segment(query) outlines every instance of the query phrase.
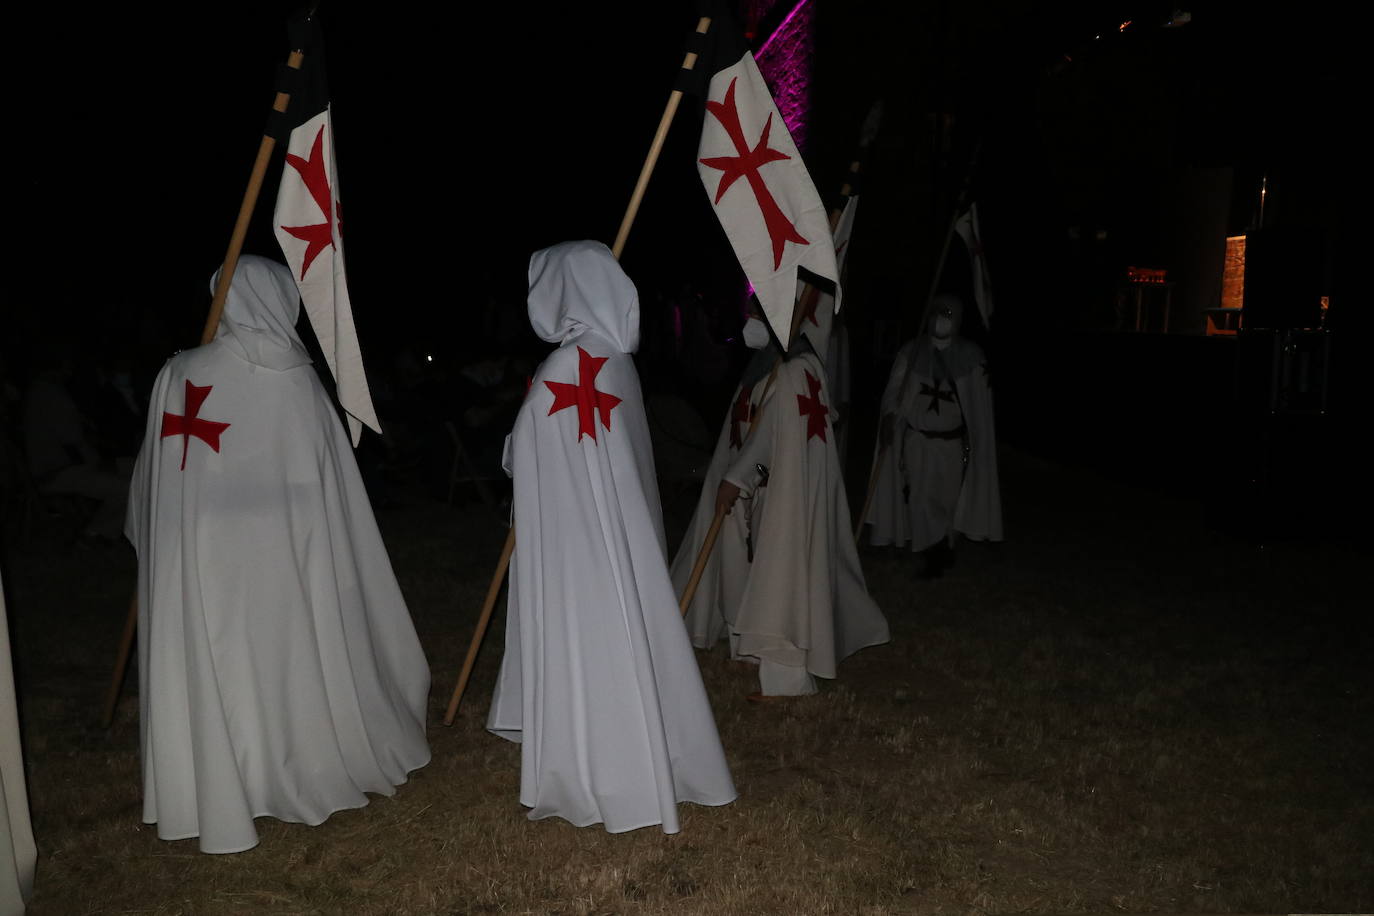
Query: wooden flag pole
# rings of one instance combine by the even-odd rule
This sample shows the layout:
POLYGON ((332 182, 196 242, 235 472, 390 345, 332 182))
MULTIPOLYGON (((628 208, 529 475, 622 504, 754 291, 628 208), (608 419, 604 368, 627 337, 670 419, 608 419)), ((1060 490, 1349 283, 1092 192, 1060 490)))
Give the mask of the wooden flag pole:
MULTIPOLYGON (((201 346, 213 341, 219 324, 230 284, 239 258, 250 221, 258 199, 276 142, 275 137, 265 133, 261 140, 259 149, 231 236, 230 242, 224 259, 206 323, 201 336, 201 346)), ((278 91, 272 109, 279 113, 285 113, 291 97, 288 92, 278 91)), ((301 67, 304 55, 302 50, 293 50, 288 58, 287 67, 298 71, 301 67)))
MULTIPOLYGON (((505 579, 515 544, 515 530, 512 524, 493 576, 459 679, 452 696, 443 721, 445 726, 451 726, 455 718, 481 643, 484 637, 495 604, 505 579)), ((683 95, 682 90, 674 89, 670 95, 611 249, 614 259, 619 260, 671 125, 683 95)), ((684 58, 682 70, 694 69, 698 54, 689 51, 684 58)), ((696 34, 705 34, 709 29, 711 17, 701 17, 696 28, 696 34)))
POLYGON ((515 528, 513 523, 510 528, 491 580, 459 678, 452 695, 443 720, 444 726, 451 726, 455 718, 480 646, 484 638, 495 605, 503 586, 515 545, 515 528))
MULTIPOLYGON (((259 149, 231 236, 200 342, 203 347, 214 339, 220 321, 228 291, 276 142, 270 134, 263 134, 259 149)), ((102 726, 107 728, 111 725, 121 689, 135 633, 138 614, 136 590, 129 609, 103 711, 102 726)), ((274 99, 273 110, 283 114, 289 105, 290 93, 279 91, 274 99)), ((298 49, 290 53, 287 62, 289 69, 300 70, 304 57, 303 51, 298 49)))
POLYGON ((112 723, 126 671, 138 619, 138 595, 136 587, 130 600, 128 613, 122 635, 110 686, 103 707, 101 723, 103 728, 108 728, 112 723))
MULTIPOLYGON (((613 256, 619 260, 654 168, 683 95, 683 90, 674 89, 670 94, 633 192, 612 247, 613 256)), ((689 52, 685 55, 681 70, 693 70, 697 59, 696 52, 689 52)), ((696 34, 704 34, 710 29, 711 17, 701 17, 696 28, 696 34)))
POLYGON ((680 613, 685 617, 692 601, 724 520, 726 513, 723 509, 718 507, 702 545, 680 602, 680 613))
POLYGON ((505 579, 505 575, 515 545, 514 526, 512 525, 497 565, 497 569, 489 587, 473 638, 468 649, 458 682, 452 696, 443 721, 446 726, 451 726, 471 674, 482 639, 489 624, 494 607, 505 579))

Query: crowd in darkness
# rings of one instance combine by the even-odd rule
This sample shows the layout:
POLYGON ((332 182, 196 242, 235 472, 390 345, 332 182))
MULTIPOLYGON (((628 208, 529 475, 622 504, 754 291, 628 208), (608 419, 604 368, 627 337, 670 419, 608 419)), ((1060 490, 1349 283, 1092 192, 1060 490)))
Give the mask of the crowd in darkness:
MULTIPOLYGON (((164 361, 182 347, 184 330, 150 307, 116 329, 74 338, 69 327, 37 315, 0 349, 0 427, 4 427, 0 474, 7 511, 28 493, 82 518, 82 544, 119 541, 124 489, 145 434, 151 387, 164 361)), ((356 454, 373 498, 383 504, 399 496, 398 483, 442 499, 458 448, 464 449, 466 466, 481 477, 504 482, 501 463, 504 440, 527 389, 529 377, 549 348, 530 332, 523 302, 488 294, 463 316, 462 333, 423 333, 421 322, 406 323, 417 331, 414 339, 367 339, 365 316, 363 348, 372 393, 385 436, 365 435, 356 454)), ((725 296, 704 293, 684 283, 641 289, 641 344, 636 357, 652 425, 669 446, 693 453, 710 453, 714 429, 747 354, 738 338, 745 292, 725 296)), ((333 384, 304 315, 298 328, 328 389, 333 384)))

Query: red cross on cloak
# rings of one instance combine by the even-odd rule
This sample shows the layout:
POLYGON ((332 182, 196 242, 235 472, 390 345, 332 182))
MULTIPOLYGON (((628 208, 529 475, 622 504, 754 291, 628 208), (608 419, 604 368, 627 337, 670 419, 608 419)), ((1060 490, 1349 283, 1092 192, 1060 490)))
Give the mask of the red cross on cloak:
POLYGON ((718 204, 727 190, 742 176, 747 179, 761 211, 771 241, 775 271, 779 267, 785 244, 789 241, 804 245, 810 244, 797 230, 794 224, 781 210, 760 173, 761 167, 771 162, 790 159, 789 155, 768 147, 771 125, 772 111, 768 116, 759 140, 752 150, 748 146, 740 121, 735 98, 737 77, 732 79, 723 102, 707 101, 707 109, 720 122, 736 149, 737 155, 700 159, 701 164, 723 171, 713 202, 718 204))
POLYGON ((809 396, 797 394, 799 415, 806 417, 807 429, 807 442, 814 436, 818 436, 823 441, 827 441, 826 434, 826 424, 828 413, 828 407, 821 400, 819 396, 822 387, 821 382, 808 371, 804 370, 808 387, 810 392, 809 396))
POLYGON ((332 223, 333 219, 333 201, 326 171, 322 144, 325 125, 321 125, 313 144, 308 160, 292 154, 287 154, 285 162, 298 172, 315 202, 324 215, 324 223, 280 228, 297 238, 308 242, 302 265, 300 279, 304 279, 314 259, 327 247, 333 247, 332 223))
POLYGON ((742 387, 731 414, 730 437, 730 444, 733 449, 742 447, 741 424, 751 422, 753 413, 750 401, 753 386, 742 387))
POLYGON ((205 442, 218 454, 220 447, 220 435, 232 424, 205 420, 198 417, 199 411, 214 386, 195 386, 187 379, 185 385, 185 416, 179 416, 164 411, 160 438, 178 435, 183 435, 183 453, 180 468, 184 472, 189 444, 189 438, 193 436, 205 442))
POLYGON ((578 346, 579 370, 577 383, 571 383, 547 381, 543 382, 554 395, 554 401, 548 412, 549 416, 568 407, 576 407, 578 414, 578 442, 585 433, 597 441, 595 417, 599 414, 603 427, 610 430, 610 411, 621 402, 621 398, 595 389, 595 379, 609 357, 594 357, 578 346))

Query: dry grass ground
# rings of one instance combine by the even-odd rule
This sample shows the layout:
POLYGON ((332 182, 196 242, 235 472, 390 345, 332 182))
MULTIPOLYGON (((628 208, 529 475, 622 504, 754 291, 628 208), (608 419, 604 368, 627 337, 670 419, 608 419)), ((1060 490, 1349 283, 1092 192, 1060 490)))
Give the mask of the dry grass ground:
POLYGON ((193 841, 162 843, 140 820, 136 700, 127 694, 112 731, 95 724, 131 580, 132 556, 123 550, 62 553, 47 534, 7 549, 6 579, 16 632, 34 819, 41 855, 34 914, 221 914, 680 913, 1353 912, 1374 910, 1374 713, 1363 549, 1300 541, 1259 547, 1205 531, 1196 509, 1009 454, 1004 467, 1009 541, 998 547, 962 546, 955 571, 932 583, 915 580, 909 555, 868 550, 864 558, 872 591, 893 622, 893 643, 855 655, 819 696, 759 709, 743 701, 753 682, 716 651, 698 654, 741 796, 719 810, 683 806, 683 833, 669 838, 652 829, 616 836, 554 820, 528 823, 517 801, 519 750, 481 729, 503 639, 498 625, 489 638, 458 725, 438 725, 504 532, 486 511, 416 503, 379 514, 435 675, 430 710, 433 761, 395 794, 313 828, 260 820, 261 846, 233 857, 201 856, 193 841))

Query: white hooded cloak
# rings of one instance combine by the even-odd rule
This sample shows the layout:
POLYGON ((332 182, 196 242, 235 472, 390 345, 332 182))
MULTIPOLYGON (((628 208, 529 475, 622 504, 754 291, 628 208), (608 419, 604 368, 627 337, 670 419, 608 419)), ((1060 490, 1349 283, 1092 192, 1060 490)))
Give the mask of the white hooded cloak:
POLYGON ((16 916, 23 913, 32 890, 37 854, 30 820, 21 747, 15 688, 2 583, 0 583, 0 916, 16 916))
POLYGON ((687 614, 688 631, 697 648, 708 648, 728 633, 733 656, 760 660, 763 694, 807 693, 815 690, 810 677, 835 678, 837 662, 860 649, 889 641, 888 623, 868 593, 852 535, 849 509, 832 426, 834 416, 825 371, 814 346, 828 344, 833 312, 821 307, 799 324, 804 341, 773 372, 737 389, 705 478, 696 512, 672 566, 673 584, 683 591, 714 515, 717 490, 723 478, 741 487, 741 497, 725 520, 687 614), (766 485, 758 466, 768 468, 766 485))
MULTIPOLYGON (((881 403, 881 416, 894 416, 894 434, 891 446, 879 454, 873 498, 866 524, 871 525, 870 537, 872 545, 910 545, 914 552, 928 548, 957 532, 973 540, 1001 541, 1003 535, 992 399, 983 351, 976 343, 958 335, 963 307, 957 298, 941 295, 934 304, 949 311, 952 327, 948 345, 940 350, 929 332, 906 343, 897 354, 881 403)), ((931 309, 931 322, 940 311, 939 307, 931 309)))
POLYGON ((147 431, 133 476, 126 532, 138 552, 140 716, 145 823, 155 823, 163 840, 199 837, 202 852, 227 853, 249 849, 259 841, 252 819, 262 815, 316 826, 337 810, 365 806, 370 793, 389 795, 430 757, 424 726, 430 672, 388 558, 346 434, 294 330, 300 299, 287 267, 246 255, 235 272, 218 335, 210 344, 180 353, 167 362, 155 383, 147 431))
POLYGON ((528 311, 533 328, 543 340, 561 345, 538 368, 507 444, 506 469, 513 475, 516 546, 511 563, 505 652, 487 728, 522 745, 520 800, 532 820, 557 815, 580 827, 601 822, 610 833, 659 824, 666 834, 679 831, 678 801, 721 806, 736 796, 694 655, 683 628, 666 565, 666 549, 650 439, 637 375, 630 355, 639 343, 637 291, 603 244, 571 241, 535 253, 530 260, 528 311))

